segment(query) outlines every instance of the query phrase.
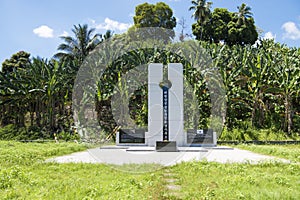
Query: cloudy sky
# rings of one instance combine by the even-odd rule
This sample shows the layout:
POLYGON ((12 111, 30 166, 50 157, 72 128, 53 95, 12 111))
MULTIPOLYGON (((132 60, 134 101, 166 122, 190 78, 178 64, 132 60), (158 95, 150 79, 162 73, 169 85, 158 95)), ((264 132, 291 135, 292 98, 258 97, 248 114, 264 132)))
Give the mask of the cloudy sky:
MULTIPOLYGON (((59 36, 66 35, 72 35, 71 28, 77 24, 88 24, 90 28, 95 28, 98 33, 105 33, 106 30, 112 30, 116 33, 124 32, 132 25, 135 6, 145 2, 145 0, 0 0, 0 42, 1 46, 0 51, 0 61, 1 63, 15 53, 21 50, 29 52, 32 56, 36 57, 51 58, 56 52, 57 47, 62 41, 59 36)), ((238 6, 245 3, 251 7, 257 27, 264 32, 259 36, 263 38, 274 38, 277 42, 285 43, 290 46, 300 47, 300 0, 295 0, 209 0, 213 2, 213 8, 220 7, 226 8, 230 11, 235 12, 238 6)), ((166 3, 173 9, 175 17, 179 19, 185 18, 187 27, 186 32, 191 33, 191 25, 194 19, 191 18, 192 12, 187 10, 191 5, 190 0, 159 0, 166 3)), ((147 2, 152 3, 160 2, 157 0, 148 0, 147 2)), ((180 31, 179 26, 175 30, 180 31)))

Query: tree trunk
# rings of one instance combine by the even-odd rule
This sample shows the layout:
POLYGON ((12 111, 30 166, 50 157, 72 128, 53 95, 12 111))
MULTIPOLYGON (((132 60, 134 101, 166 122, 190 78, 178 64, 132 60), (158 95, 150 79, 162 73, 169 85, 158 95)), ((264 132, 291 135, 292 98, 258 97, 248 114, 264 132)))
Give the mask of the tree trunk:
POLYGON ((256 123, 256 113, 258 105, 256 104, 258 104, 256 98, 253 105, 253 107, 251 115, 252 126, 255 127, 256 123))
POLYGON ((290 101, 290 97, 289 95, 285 95, 284 103, 285 109, 285 119, 284 126, 285 132, 286 130, 289 135, 291 134, 292 124, 291 106, 290 101))
POLYGON ((41 125, 41 121, 40 108, 41 106, 40 105, 41 103, 39 99, 37 99, 36 102, 35 112, 36 114, 36 124, 40 129, 41 125))
POLYGON ((49 118, 50 124, 49 122, 50 126, 50 129, 53 130, 55 129, 55 112, 54 99, 51 98, 49 102, 49 107, 50 105, 49 112, 49 118))
POLYGON ((259 128, 262 128, 264 125, 264 108, 260 103, 259 108, 259 120, 258 118, 259 122, 258 120, 259 126, 259 128))

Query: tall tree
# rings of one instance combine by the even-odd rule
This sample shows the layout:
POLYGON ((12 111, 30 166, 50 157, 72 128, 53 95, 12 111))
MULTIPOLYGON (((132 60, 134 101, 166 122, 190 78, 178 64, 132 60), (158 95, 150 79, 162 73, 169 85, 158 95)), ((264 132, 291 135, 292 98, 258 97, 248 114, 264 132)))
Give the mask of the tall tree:
POLYGON ((57 49, 61 51, 53 56, 60 59, 65 58, 77 59, 81 64, 86 57, 101 41, 102 36, 99 34, 94 34, 95 30, 94 28, 90 29, 89 29, 87 24, 82 25, 78 24, 80 25, 74 25, 74 27, 72 31, 75 37, 68 36, 64 36, 60 37, 64 40, 64 43, 60 44, 57 49))
POLYGON ((176 19, 173 15, 173 12, 171 8, 166 4, 162 2, 158 2, 157 4, 151 4, 145 3, 137 6, 135 10, 135 16, 133 17, 134 21, 134 25, 139 28, 146 27, 160 27, 169 29, 173 29, 176 25, 176 19))
POLYGON ((252 17, 253 15, 252 11, 251 13, 251 8, 245 4, 243 3, 242 5, 237 7, 238 8, 238 12, 236 14, 238 19, 238 23, 239 25, 244 24, 245 24, 247 19, 252 17))
POLYGON ((192 29, 193 29, 193 33, 196 37, 197 40, 203 40, 216 43, 223 40, 224 41, 227 39, 228 35, 228 30, 227 26, 230 21, 232 21, 232 13, 230 13, 227 9, 221 8, 216 8, 211 15, 209 23, 202 25, 198 23, 193 24, 192 29))
POLYGON ((145 29, 145 32, 143 32, 143 36, 150 37, 154 35, 164 35, 163 39, 167 41, 174 38, 175 34, 174 29, 176 25, 176 19, 173 15, 173 12, 171 8, 166 4, 162 2, 159 2, 155 4, 150 4, 146 3, 138 5, 135 9, 135 15, 133 18, 134 22, 134 26, 129 29, 128 33, 132 35, 134 35, 136 28, 154 27, 158 27, 167 29, 163 32, 158 33, 154 31, 154 34, 152 31, 156 29, 145 29))
POLYGON ((206 2, 206 0, 194 0, 190 2, 193 4, 189 9, 190 11, 193 10, 194 10, 194 14, 193 12, 192 16, 198 23, 202 25, 206 23, 209 19, 211 13, 210 8, 212 4, 212 2, 206 2))
POLYGON ((228 27, 228 38, 225 42, 230 45, 240 44, 239 45, 253 44, 257 41, 258 37, 258 33, 256 29, 255 23, 253 18, 250 18, 246 20, 245 24, 241 25, 239 25, 236 19, 232 19, 234 20, 229 23, 228 23, 227 29, 228 27))
POLYGON ((20 51, 12 55, 10 59, 6 59, 2 64, 2 70, 5 74, 6 73, 12 72, 19 68, 25 68, 25 67, 30 61, 29 56, 30 58, 30 53, 24 51, 20 51))
POLYGON ((0 119, 2 125, 6 125, 12 123, 20 127, 24 126, 25 120, 24 115, 25 117, 24 108, 25 107, 24 100, 25 100, 24 96, 25 92, 24 85, 29 83, 19 84, 23 81, 19 73, 23 71, 29 66, 30 62, 30 54, 24 51, 20 51, 12 55, 10 59, 6 59, 2 64, 2 70, 0 73, 0 113, 1 111, 0 119))
POLYGON ((209 22, 208 20, 205 24, 201 24, 201 22, 194 23, 192 26, 193 33, 196 37, 197 40, 202 40, 211 42, 218 43, 222 41, 231 46, 237 44, 243 45, 250 44, 254 44, 258 38, 258 34, 256 30, 254 19, 251 17, 247 18, 244 11, 244 18, 240 18, 245 20, 244 23, 238 24, 240 23, 237 15, 228 11, 227 9, 223 8, 216 8, 210 15, 209 22))
POLYGON ((211 13, 210 8, 212 4, 212 2, 206 2, 206 0, 198 0, 196 1, 194 0, 190 2, 194 5, 189 8, 190 12, 192 10, 194 10, 194 12, 192 15, 197 22, 200 28, 200 35, 199 39, 202 40, 203 34, 203 30, 204 32, 203 26, 209 21, 211 13))

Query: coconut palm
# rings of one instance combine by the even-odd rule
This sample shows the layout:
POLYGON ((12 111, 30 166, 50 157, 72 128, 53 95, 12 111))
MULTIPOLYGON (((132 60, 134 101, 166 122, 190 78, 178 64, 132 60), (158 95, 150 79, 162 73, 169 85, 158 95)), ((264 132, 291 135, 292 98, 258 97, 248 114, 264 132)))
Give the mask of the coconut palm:
POLYGON ((236 14, 238 19, 238 23, 239 25, 244 24, 245 24, 247 19, 252 17, 253 15, 252 11, 251 13, 251 8, 245 4, 243 3, 242 5, 237 7, 238 8, 238 12, 236 14))
POLYGON ((203 27, 202 26, 206 24, 210 17, 211 13, 210 8, 212 4, 212 2, 206 2, 206 0, 198 0, 196 1, 194 0, 190 2, 194 5, 190 7, 189 10, 194 10, 194 12, 192 15, 197 22, 201 27, 201 31, 200 40, 202 40, 203 31, 203 27))
POLYGON ((194 13, 192 15, 193 18, 202 25, 206 23, 209 18, 210 12, 211 14, 210 8, 212 4, 212 2, 206 2, 206 0, 192 0, 191 2, 193 5, 188 9, 190 10, 194 10, 194 13))
POLYGON ((99 34, 93 34, 95 30, 94 28, 90 29, 89 29, 87 24, 82 25, 78 24, 77 27, 75 24, 72 30, 72 31, 75 36, 75 37, 68 36, 64 36, 60 37, 64 40, 64 43, 60 44, 57 49, 61 51, 62 52, 56 53, 54 57, 59 59, 66 58, 77 59, 81 64, 86 57, 101 41, 102 36, 99 34))
POLYGON ((106 40, 110 39, 113 35, 113 31, 109 30, 107 30, 105 34, 102 36, 102 40, 106 40))

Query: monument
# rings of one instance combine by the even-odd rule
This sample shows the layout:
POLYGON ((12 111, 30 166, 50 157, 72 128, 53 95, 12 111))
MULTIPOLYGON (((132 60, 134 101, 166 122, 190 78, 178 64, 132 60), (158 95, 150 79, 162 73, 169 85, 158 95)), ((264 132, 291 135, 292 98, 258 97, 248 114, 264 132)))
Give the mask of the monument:
POLYGON ((157 151, 177 151, 177 147, 190 146, 216 146, 216 134, 211 129, 207 130, 198 130, 188 129, 185 133, 184 128, 184 118, 183 77, 183 67, 181 63, 170 63, 164 67, 163 64, 157 63, 148 64, 148 130, 143 132, 143 130, 120 130, 117 135, 116 140, 116 145, 143 145, 153 147, 155 147, 157 151))
POLYGON ((184 128, 183 113, 183 68, 182 64, 178 63, 170 63, 164 72, 164 66, 161 64, 150 64, 148 67, 148 131, 147 146, 156 146, 156 150, 165 150, 176 151, 176 145, 183 146, 185 142, 184 139, 183 126, 184 128))

